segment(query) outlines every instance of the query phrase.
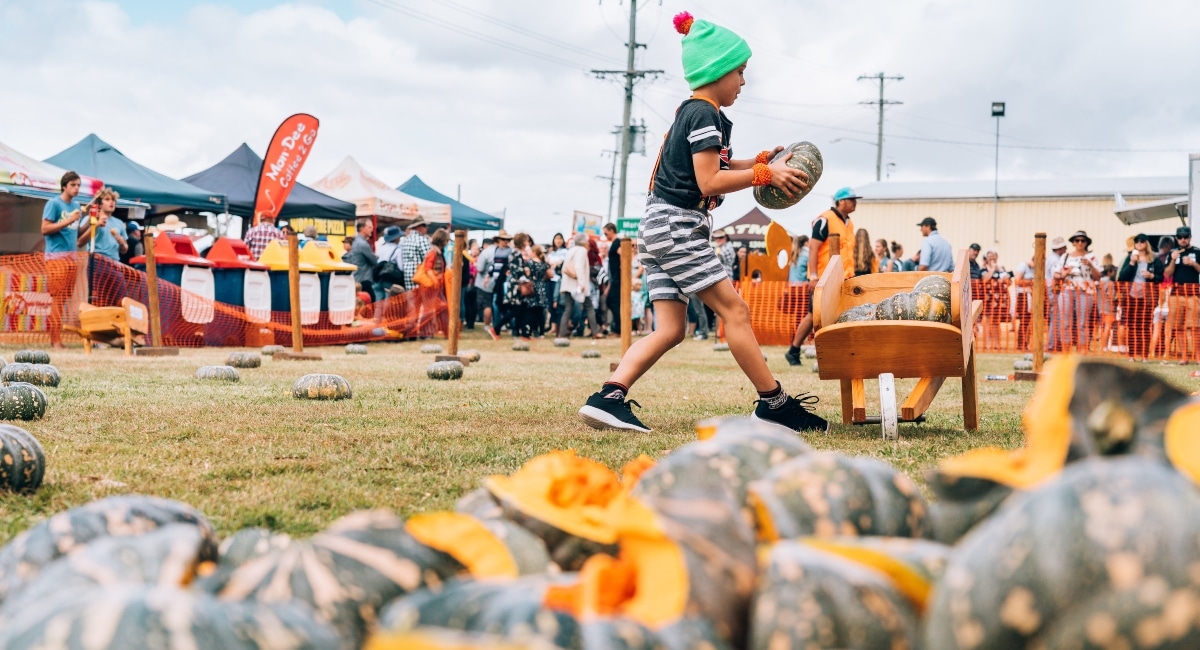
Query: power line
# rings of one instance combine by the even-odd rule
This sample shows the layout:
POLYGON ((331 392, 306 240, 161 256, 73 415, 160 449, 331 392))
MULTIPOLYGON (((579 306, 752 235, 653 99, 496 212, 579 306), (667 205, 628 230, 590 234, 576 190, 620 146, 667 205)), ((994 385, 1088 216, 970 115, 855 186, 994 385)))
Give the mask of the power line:
POLYGON ((366 0, 376 5, 440 27, 444 29, 518 53, 533 57, 547 62, 582 71, 587 71, 582 65, 547 53, 525 47, 452 22, 388 0, 366 0))
MULTIPOLYGON (((1196 148, 1168 148, 1160 149, 1138 148, 1105 148, 1067 147, 1047 145, 1026 145, 1000 144, 1001 149, 1011 149, 1096 153, 1190 153, 1196 148)), ((738 110, 740 114, 824 129, 864 135, 876 135, 876 133, 866 130, 835 126, 743 110, 738 110)), ((963 141, 929 137, 909 136, 892 134, 891 138, 955 145, 994 148, 994 143, 963 141)))
POLYGON ((462 13, 472 16, 484 21, 553 46, 558 47, 579 54, 618 62, 619 58, 582 47, 526 28, 520 25, 506 21, 488 14, 459 4, 451 0, 434 0, 439 4, 462 13))

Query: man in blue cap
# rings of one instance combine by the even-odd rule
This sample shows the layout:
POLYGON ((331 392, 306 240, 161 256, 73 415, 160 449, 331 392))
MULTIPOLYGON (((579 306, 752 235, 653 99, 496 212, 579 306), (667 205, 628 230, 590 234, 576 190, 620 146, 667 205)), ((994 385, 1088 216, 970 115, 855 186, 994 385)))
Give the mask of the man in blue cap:
POLYGON ((836 191, 832 198, 833 206, 813 220, 809 242, 808 273, 808 295, 807 312, 796 329, 791 346, 785 354, 785 360, 792 366, 801 365, 800 347, 811 332, 813 327, 812 306, 812 293, 833 254, 842 256, 843 271, 847 279, 854 275, 854 262, 855 229, 849 215, 855 211, 859 196, 849 187, 844 187, 836 191), (828 239, 835 234, 840 236, 838 251, 832 251, 828 239))

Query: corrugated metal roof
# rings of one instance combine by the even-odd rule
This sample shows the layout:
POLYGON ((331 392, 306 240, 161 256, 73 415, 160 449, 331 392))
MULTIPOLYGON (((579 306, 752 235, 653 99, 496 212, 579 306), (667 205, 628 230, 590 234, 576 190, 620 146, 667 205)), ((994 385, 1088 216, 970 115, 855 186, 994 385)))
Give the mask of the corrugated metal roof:
MULTIPOLYGON (((1172 177, 1130 177, 1124 178, 999 180, 999 198, 1113 198, 1117 192, 1126 197, 1175 196, 1188 193, 1188 178, 1184 176, 1172 177)), ((994 182, 990 180, 903 182, 878 182, 855 188, 864 201, 877 200, 942 200, 991 199, 994 195, 994 182)))

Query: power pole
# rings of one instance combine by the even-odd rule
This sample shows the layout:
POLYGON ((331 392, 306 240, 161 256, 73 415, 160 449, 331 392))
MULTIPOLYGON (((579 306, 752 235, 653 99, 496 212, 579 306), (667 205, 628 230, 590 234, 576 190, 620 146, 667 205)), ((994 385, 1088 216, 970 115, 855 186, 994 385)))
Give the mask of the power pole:
POLYGON ((904 102, 886 100, 884 94, 885 80, 903 80, 904 76, 886 76, 884 72, 880 72, 874 75, 860 75, 857 80, 878 80, 879 88, 879 99, 860 102, 862 104, 878 106, 878 130, 876 176, 876 182, 881 181, 884 114, 885 106, 902 104, 904 102))
POLYGON ((620 158, 619 194, 617 212, 619 217, 623 217, 626 203, 627 173, 628 160, 632 146, 631 117, 634 84, 639 80, 649 75, 660 75, 663 70, 635 70, 635 54, 637 48, 647 46, 636 41, 636 22, 637 0, 630 0, 630 16, 629 39, 627 44, 627 68, 623 70, 591 70, 599 79, 612 75, 620 75, 625 77, 625 90, 620 158))
POLYGON ((610 150, 605 150, 602 155, 608 155, 612 157, 612 170, 609 176, 597 176, 598 179, 609 181, 609 201, 606 222, 611 222, 614 196, 614 191, 617 178, 616 175, 616 164, 618 151, 610 150))

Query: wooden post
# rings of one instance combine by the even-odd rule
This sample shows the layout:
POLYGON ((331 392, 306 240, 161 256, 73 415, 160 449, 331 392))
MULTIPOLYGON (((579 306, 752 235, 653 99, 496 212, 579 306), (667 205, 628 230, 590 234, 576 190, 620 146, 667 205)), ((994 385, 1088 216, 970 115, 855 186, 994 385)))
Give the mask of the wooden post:
POLYGON ((299 253, 298 234, 292 233, 287 236, 289 253, 289 287, 292 323, 292 343, 293 353, 303 353, 303 340, 299 283, 299 253))
MULTIPOLYGON (((836 255, 840 255, 840 235, 835 233, 828 235, 827 241, 830 247, 830 258, 836 255)), ((843 268, 846 268, 846 264, 850 264, 853 265, 854 261, 852 260, 846 260, 842 259, 843 268)), ((812 281, 817 281, 821 278, 808 278, 812 281)))
MULTIPOLYGON (((133 352, 138 356, 173 356, 178 355, 178 348, 170 347, 164 347, 161 327, 160 304, 154 242, 155 237, 145 236, 144 241, 146 268, 150 338, 151 346, 139 348, 133 352)), ((131 332, 126 338, 130 338, 131 332)))
POLYGON ((450 356, 457 357, 461 330, 461 296, 462 292, 461 279, 463 268, 463 254, 466 243, 466 231, 457 229, 454 233, 454 249, 446 288, 449 316, 448 339, 448 351, 450 356))
POLYGON ((1030 343, 1033 356, 1033 369, 1036 374, 1042 371, 1045 346, 1045 312, 1046 290, 1045 263, 1046 257, 1046 233, 1040 232, 1035 234, 1034 247, 1034 275, 1032 295, 1032 329, 1030 343))
POLYGON ((632 240, 624 237, 620 242, 620 287, 622 291, 620 298, 621 356, 629 349, 632 343, 632 301, 631 297, 632 283, 632 263, 633 257, 632 240))
POLYGON ((318 353, 305 353, 303 347, 302 317, 299 285, 300 277, 299 246, 298 236, 295 232, 287 236, 289 265, 288 272, 292 327, 292 352, 282 351, 276 353, 273 358, 277 360, 320 360, 322 356, 318 353))
POLYGON ((158 292, 154 237, 144 237, 144 247, 145 251, 148 298, 149 302, 148 307, 150 314, 151 339, 152 347, 158 348, 163 346, 160 313, 160 301, 158 292))

